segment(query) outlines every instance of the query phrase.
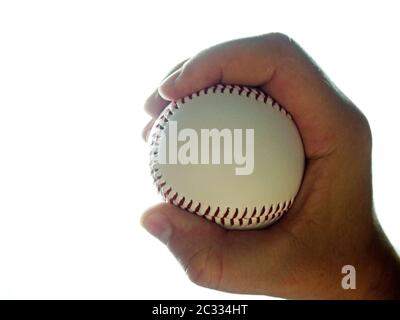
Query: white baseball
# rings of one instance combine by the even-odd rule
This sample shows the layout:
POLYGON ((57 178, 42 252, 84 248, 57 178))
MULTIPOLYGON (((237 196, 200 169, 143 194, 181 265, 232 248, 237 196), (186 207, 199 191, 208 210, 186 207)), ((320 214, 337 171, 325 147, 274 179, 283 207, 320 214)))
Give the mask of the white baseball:
POLYGON ((199 91, 170 104, 159 117, 152 128, 149 141, 151 146, 150 161, 151 173, 159 191, 165 200, 189 212, 194 213, 229 229, 253 229, 267 226, 279 219, 292 205, 300 187, 303 175, 305 159, 302 141, 291 115, 269 96, 255 89, 233 85, 217 85, 199 91), (178 163, 174 164, 164 163, 159 160, 170 156, 167 146, 171 133, 168 125, 172 122, 177 123, 179 129, 189 128, 195 130, 201 137, 201 129, 240 129, 254 129, 254 145, 244 146, 242 152, 247 147, 254 150, 253 169, 252 174, 238 175, 236 169, 240 167, 237 163, 225 164, 178 163))

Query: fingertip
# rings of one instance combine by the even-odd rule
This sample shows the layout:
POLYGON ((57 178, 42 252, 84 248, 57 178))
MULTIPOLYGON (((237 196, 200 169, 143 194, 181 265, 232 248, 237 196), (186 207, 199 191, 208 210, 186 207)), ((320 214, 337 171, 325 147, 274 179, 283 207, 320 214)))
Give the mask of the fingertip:
POLYGON ((161 82, 160 86, 159 84, 158 92, 161 97, 166 100, 171 101, 178 98, 175 85, 175 81, 181 73, 182 69, 183 68, 180 68, 174 72, 161 82))
POLYGON ((153 117, 158 117, 158 116, 168 104, 170 102, 165 100, 159 95, 158 90, 155 90, 147 99, 144 104, 144 108, 147 113, 153 117))
POLYGON ((170 222, 167 216, 157 207, 153 207, 144 212, 140 219, 140 222, 144 229, 165 244, 169 243, 172 233, 172 227, 170 222))

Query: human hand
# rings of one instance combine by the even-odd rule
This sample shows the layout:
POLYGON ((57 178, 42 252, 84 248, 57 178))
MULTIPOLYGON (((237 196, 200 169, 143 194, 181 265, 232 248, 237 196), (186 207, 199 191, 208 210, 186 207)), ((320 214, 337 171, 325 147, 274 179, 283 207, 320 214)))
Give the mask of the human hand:
MULTIPOLYGON (((292 39, 280 34, 270 34, 262 36, 232 41, 209 48, 176 67, 147 101, 145 108, 155 119, 170 101, 218 83, 243 85, 256 87, 268 93, 291 113, 302 137, 306 156, 306 167, 301 188, 291 209, 275 224, 265 230, 241 231, 228 231, 208 221, 169 204, 160 204, 148 210, 141 220, 146 229, 165 243, 183 265, 191 280, 199 285, 228 292, 262 294, 290 298, 394 298, 400 296, 400 264, 397 256, 384 235, 374 216, 372 197, 371 166, 371 134, 367 120, 351 101, 339 91, 307 54, 292 39), (344 265, 353 265, 357 273, 357 290, 344 290, 341 285, 343 275, 341 271, 344 265)), ((150 127, 151 123, 145 129, 145 135, 150 127)))

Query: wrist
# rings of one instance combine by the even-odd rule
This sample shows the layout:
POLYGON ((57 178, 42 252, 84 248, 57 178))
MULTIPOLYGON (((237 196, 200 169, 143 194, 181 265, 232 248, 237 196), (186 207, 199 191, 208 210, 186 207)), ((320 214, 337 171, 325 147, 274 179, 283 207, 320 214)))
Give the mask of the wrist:
POLYGON ((356 289, 342 289, 342 293, 337 297, 340 299, 366 299, 370 300, 391 299, 400 299, 400 259, 396 252, 387 239, 383 231, 377 226, 376 230, 372 232, 363 250, 361 250, 354 266, 356 273, 356 289))
POLYGON ((398 255, 390 243, 381 229, 379 228, 376 236, 372 240, 370 246, 370 252, 369 259, 367 262, 369 266, 366 275, 370 280, 368 290, 364 294, 364 299, 400 299, 400 260, 398 255))
POLYGON ((400 260, 398 255, 379 226, 367 236, 358 238, 358 244, 353 242, 352 247, 346 254, 338 255, 332 259, 325 279, 330 279, 325 285, 321 284, 320 296, 329 299, 364 299, 368 300, 393 299, 400 299, 400 260), (350 286, 347 287, 342 284, 345 277, 353 277, 354 281, 354 287, 350 286), (349 272, 342 273, 345 265, 349 265, 355 268, 349 272))

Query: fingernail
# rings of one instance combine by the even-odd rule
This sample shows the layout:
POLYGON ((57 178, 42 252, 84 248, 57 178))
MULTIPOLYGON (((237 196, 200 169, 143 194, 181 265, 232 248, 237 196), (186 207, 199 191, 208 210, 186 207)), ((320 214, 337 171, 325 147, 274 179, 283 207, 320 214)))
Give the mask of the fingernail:
POLYGON ((148 212, 143 215, 141 221, 142 225, 147 231, 158 239, 165 244, 167 244, 170 238, 172 233, 172 229, 170 224, 168 220, 165 215, 160 212, 148 212))

